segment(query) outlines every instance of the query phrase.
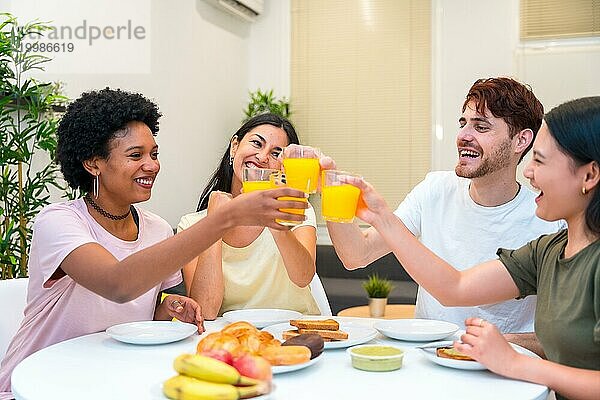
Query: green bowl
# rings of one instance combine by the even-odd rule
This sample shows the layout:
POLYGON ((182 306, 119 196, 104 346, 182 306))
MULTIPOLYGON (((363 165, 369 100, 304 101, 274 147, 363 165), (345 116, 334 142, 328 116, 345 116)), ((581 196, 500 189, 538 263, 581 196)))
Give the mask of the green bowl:
POLYGON ((346 350, 351 357, 353 367, 357 369, 368 371, 380 372, 396 370, 402 367, 404 352, 402 349, 393 346, 383 345, 362 345, 352 347, 346 350))

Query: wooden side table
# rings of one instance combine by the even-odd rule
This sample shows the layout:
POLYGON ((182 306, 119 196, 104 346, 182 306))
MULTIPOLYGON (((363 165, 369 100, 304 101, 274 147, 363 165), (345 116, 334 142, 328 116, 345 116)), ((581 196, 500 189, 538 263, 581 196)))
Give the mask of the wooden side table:
MULTIPOLYGON (((385 310, 385 315, 380 318, 387 319, 414 318, 415 310, 415 305, 409 304, 387 304, 385 310)), ((357 317, 370 317, 369 310, 369 306, 362 306, 352 307, 342 310, 337 314, 338 316, 357 317)))

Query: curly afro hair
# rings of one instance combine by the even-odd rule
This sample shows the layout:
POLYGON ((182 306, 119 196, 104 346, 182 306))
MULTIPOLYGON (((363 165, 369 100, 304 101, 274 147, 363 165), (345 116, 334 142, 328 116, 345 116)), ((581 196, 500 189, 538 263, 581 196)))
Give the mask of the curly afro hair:
POLYGON ((109 156, 111 140, 116 137, 117 132, 125 128, 129 122, 139 121, 148 126, 154 136, 158 133, 159 125, 158 120, 161 115, 156 104, 141 95, 107 87, 103 90, 87 92, 68 106, 67 110, 60 122, 57 133, 58 139, 56 158, 65 179, 71 188, 89 192, 92 187, 92 177, 83 166, 83 162, 96 156, 105 159, 109 156))

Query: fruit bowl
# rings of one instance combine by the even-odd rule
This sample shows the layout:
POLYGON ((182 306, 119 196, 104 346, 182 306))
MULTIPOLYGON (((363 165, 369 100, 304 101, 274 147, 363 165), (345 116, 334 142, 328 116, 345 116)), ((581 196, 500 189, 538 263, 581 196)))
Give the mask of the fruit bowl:
POLYGON ((361 370, 379 372, 396 370, 402 367, 404 352, 403 350, 397 347, 384 345, 362 345, 349 348, 347 351, 351 358, 353 367, 361 370))

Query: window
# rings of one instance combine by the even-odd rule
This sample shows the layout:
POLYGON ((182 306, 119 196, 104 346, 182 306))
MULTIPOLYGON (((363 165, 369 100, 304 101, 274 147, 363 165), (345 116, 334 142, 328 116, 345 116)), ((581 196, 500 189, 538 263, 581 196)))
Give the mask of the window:
POLYGON ((600 36, 600 0, 521 0, 520 7, 520 17, 521 23, 520 32, 521 40, 555 39, 600 36))
MULTIPOLYGON (((385 197, 391 208, 395 207, 430 168, 431 150, 431 95, 430 91, 431 47, 430 29, 431 19, 430 2, 419 0, 368 0, 358 1, 336 0, 292 0, 291 102, 294 122, 302 142, 319 148, 336 160, 338 168, 362 175, 385 197)), ((318 201, 311 200, 320 216, 318 201)))

